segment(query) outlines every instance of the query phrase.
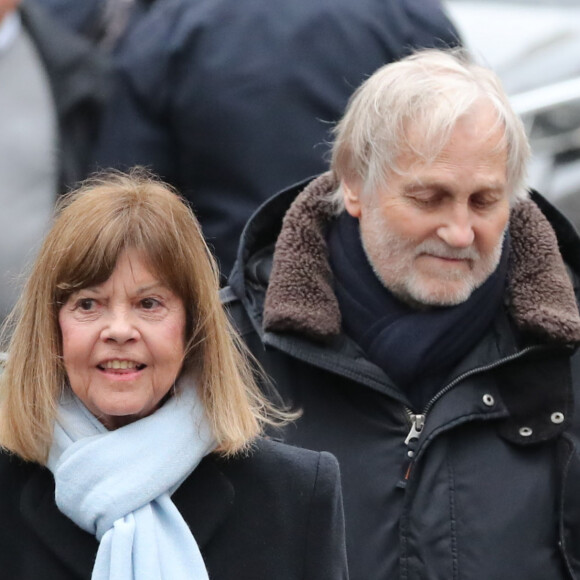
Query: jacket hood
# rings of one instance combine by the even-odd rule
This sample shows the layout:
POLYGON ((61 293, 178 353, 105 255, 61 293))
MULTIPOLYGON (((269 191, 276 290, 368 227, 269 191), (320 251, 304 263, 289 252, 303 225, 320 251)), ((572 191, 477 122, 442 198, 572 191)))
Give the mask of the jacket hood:
MULTIPOLYGON (((265 331, 298 333, 318 341, 326 341, 339 334, 341 329, 341 314, 334 292, 325 239, 326 230, 335 214, 327 196, 337 186, 330 173, 325 173, 303 187, 304 183, 294 186, 274 197, 261 208, 247 226, 231 281, 237 296, 245 294, 241 279, 243 266, 256 283, 268 284, 263 311, 263 327, 265 331), (261 254, 268 257, 274 251, 270 274, 268 258, 249 260, 261 254), (261 265, 263 272, 256 270, 256 265, 261 265)), ((511 242, 506 305, 517 328, 546 342, 569 343, 580 341, 580 317, 573 286, 564 260, 571 257, 571 271, 579 272, 580 240, 567 220, 534 191, 531 199, 520 202, 512 208, 509 225, 511 242)))

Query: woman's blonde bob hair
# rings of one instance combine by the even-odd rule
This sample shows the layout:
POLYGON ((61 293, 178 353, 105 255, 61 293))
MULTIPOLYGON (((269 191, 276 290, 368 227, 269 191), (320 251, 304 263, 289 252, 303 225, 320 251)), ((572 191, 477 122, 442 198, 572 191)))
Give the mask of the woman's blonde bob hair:
POLYGON ((7 360, 1 379, 0 420, 0 445, 25 459, 45 464, 50 446, 58 399, 67 382, 62 357, 62 349, 58 313, 71 294, 86 287, 102 284, 110 277, 122 252, 128 249, 137 249, 160 280, 181 298, 186 310, 186 351, 183 369, 193 372, 221 453, 227 455, 244 450, 254 438, 260 434, 265 423, 275 423, 283 414, 270 406, 257 387, 250 362, 240 341, 232 329, 219 299, 218 269, 203 238, 199 224, 189 208, 175 192, 143 170, 135 170, 129 174, 111 173, 98 175, 64 198, 59 206, 56 219, 42 246, 18 303, 9 321, 12 330, 5 329, 5 336, 10 335, 7 360))

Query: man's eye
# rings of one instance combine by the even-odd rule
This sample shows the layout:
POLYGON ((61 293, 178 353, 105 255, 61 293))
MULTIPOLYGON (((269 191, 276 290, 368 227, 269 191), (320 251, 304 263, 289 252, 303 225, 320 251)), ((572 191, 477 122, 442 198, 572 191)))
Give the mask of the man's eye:
POLYGON ((413 199, 416 204, 422 207, 428 207, 436 205, 439 200, 437 196, 429 196, 427 197, 414 197, 413 199))
POLYGON ((497 200, 493 197, 485 196, 477 196, 472 199, 472 204, 474 207, 484 209, 491 206, 495 204, 497 200))
POLYGON ((159 306, 160 302, 157 300, 153 298, 146 298, 142 300, 141 301, 141 305, 143 309, 149 310, 153 309, 159 306))

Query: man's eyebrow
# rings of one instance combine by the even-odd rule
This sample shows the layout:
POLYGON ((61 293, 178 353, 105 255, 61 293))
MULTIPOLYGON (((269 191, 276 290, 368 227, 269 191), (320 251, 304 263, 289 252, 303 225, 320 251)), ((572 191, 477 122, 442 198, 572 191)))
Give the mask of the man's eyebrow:
POLYGON ((436 189, 441 189, 440 183, 432 182, 428 182, 422 181, 420 182, 416 182, 408 184, 404 186, 404 191, 408 193, 413 193, 421 190, 436 189))
POLYGON ((405 193, 415 193, 419 191, 432 190, 445 191, 448 189, 447 186, 436 180, 422 180, 406 184, 403 189, 405 193))
MULTIPOLYGON (((404 193, 415 193, 421 191, 431 190, 436 191, 448 191, 449 189, 447 185, 437 180, 423 180, 407 184, 403 188, 404 193)), ((505 190, 505 184, 499 181, 494 180, 487 183, 481 184, 478 190, 481 191, 487 191, 492 192, 505 190)))

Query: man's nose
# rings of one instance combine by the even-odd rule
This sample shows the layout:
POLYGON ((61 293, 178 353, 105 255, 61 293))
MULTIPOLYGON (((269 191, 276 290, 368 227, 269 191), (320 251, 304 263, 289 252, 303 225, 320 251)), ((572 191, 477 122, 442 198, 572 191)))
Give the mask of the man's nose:
POLYGON ((120 344, 135 340, 139 337, 139 333, 134 323, 133 317, 131 313, 124 309, 111 311, 107 317, 105 325, 101 333, 101 339, 107 342, 114 342, 120 344))
POLYGON ((447 216, 445 216, 443 222, 439 227, 436 234, 449 246, 455 248, 465 248, 469 247, 473 244, 475 236, 473 225, 473 217, 468 207, 462 204, 456 204, 452 209, 447 216))

